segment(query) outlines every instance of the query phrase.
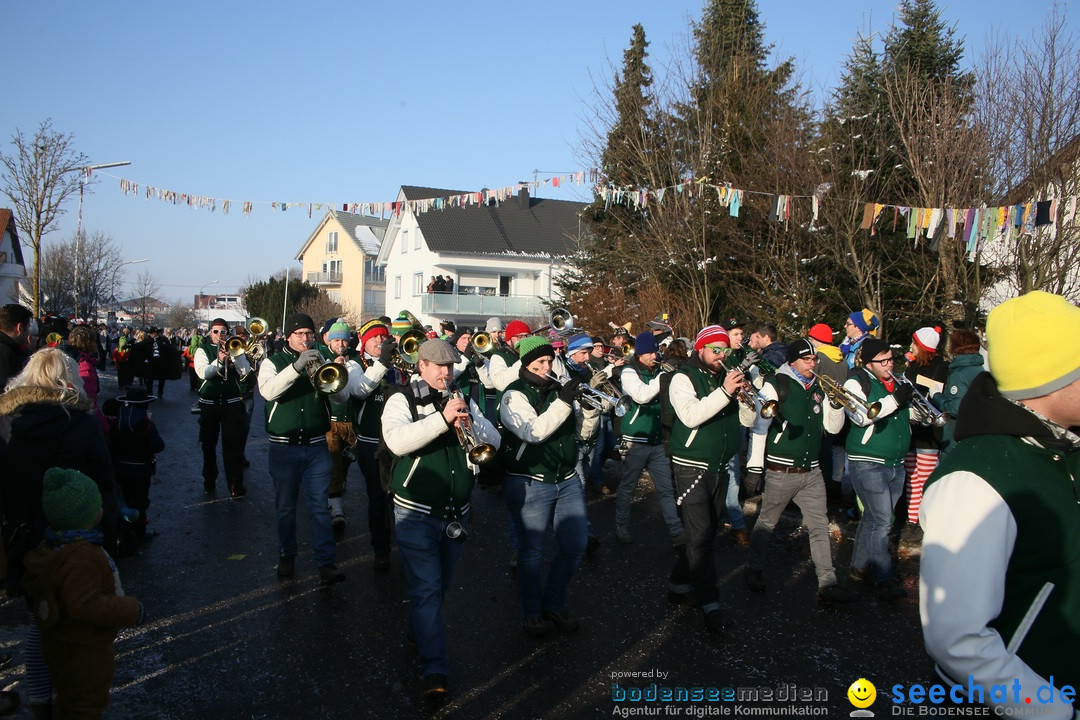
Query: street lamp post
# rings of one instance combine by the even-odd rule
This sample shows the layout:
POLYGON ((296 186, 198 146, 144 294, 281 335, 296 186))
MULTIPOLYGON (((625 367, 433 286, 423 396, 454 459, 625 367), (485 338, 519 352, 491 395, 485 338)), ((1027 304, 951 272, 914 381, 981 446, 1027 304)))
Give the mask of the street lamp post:
POLYGON ((115 269, 116 273, 114 276, 114 280, 112 294, 112 300, 114 304, 117 304, 115 293, 115 281, 118 276, 119 278, 119 271, 123 266, 142 263, 149 262, 149 258, 148 258, 125 261, 118 264, 115 269))
POLYGON ((73 292, 75 321, 78 322, 79 316, 79 266, 81 243, 81 232, 82 210, 85 182, 94 170, 130 165, 130 161, 122 161, 120 162, 106 163, 87 166, 79 169, 82 173, 82 177, 80 181, 75 253, 74 264, 74 285, 73 292))
MULTIPOLYGON (((219 281, 215 279, 215 280, 206 283, 200 288, 199 293, 199 300, 201 303, 203 296, 203 291, 206 287, 210 285, 217 284, 219 281)), ((209 321, 209 307, 207 302, 207 316, 207 321, 209 321)), ((196 314, 197 324, 199 319, 196 314)))

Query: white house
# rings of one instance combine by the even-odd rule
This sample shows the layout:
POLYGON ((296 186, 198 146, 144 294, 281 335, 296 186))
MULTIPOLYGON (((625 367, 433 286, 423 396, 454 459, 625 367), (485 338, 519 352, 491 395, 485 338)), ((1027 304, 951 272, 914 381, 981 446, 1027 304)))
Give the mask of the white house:
POLYGON ((19 285, 27 276, 22 250, 13 213, 10 209, 0 208, 0 261, 0 304, 24 302, 20 298, 19 285))
POLYGON ((385 266, 386 314, 392 317, 407 309, 423 323, 437 328, 441 320, 452 320, 459 326, 483 326, 488 317, 498 316, 505 322, 517 318, 535 327, 557 295, 553 281, 575 249, 582 229, 579 215, 586 205, 578 202, 531 198, 526 187, 499 203, 493 199, 473 205, 435 208, 416 213, 413 201, 464 195, 468 192, 403 185, 397 199, 401 211, 391 219, 376 263, 385 266), (436 275, 453 281, 450 292, 429 292, 436 275))

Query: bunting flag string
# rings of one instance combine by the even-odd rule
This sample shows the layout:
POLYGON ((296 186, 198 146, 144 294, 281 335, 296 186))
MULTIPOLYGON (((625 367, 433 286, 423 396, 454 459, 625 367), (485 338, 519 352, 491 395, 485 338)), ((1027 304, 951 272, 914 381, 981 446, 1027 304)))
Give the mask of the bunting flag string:
MULTIPOLYGON (((425 199, 384 202, 242 202, 241 211, 247 217, 257 205, 268 205, 273 213, 299 209, 310 216, 339 206, 345 212, 377 217, 398 216, 407 211, 417 214, 447 209, 503 203, 517 196, 523 188, 533 192, 544 186, 560 187, 569 183, 579 186, 589 185, 606 207, 622 205, 644 212, 652 202, 662 206, 666 198, 684 196, 693 201, 710 189, 731 217, 738 218, 748 195, 769 197, 768 216, 770 221, 788 224, 792 219, 795 200, 810 200, 811 228, 819 221, 820 210, 826 201, 855 203, 859 201, 827 197, 821 187, 811 195, 780 194, 734 188, 728 183, 711 185, 706 178, 689 177, 673 185, 656 189, 623 187, 603 183, 599 169, 588 170, 486 190, 425 199)), ((988 242, 1014 239, 1018 235, 1033 234, 1038 227, 1053 224, 1060 213, 1062 223, 1067 226, 1077 222, 1077 195, 1005 206, 968 208, 947 207, 935 208, 913 207, 887 203, 864 203, 860 228, 877 236, 883 217, 892 216, 892 231, 903 228, 915 247, 923 243, 936 250, 943 237, 959 238, 967 250, 969 259, 974 259, 988 242)), ((229 214, 233 201, 173 191, 146 185, 99 171, 103 175, 117 179, 122 193, 200 209, 229 214)))

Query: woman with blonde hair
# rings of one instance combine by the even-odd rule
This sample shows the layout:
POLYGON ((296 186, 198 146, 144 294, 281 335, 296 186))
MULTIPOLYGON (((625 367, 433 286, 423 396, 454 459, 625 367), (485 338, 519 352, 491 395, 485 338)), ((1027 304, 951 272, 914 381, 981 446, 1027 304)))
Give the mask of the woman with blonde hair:
MULTIPOLYGON (((0 501, 5 517, 4 535, 9 563, 7 584, 18 584, 22 578, 24 555, 41 543, 47 522, 42 506, 43 476, 50 467, 75 468, 93 479, 102 497, 103 513, 100 525, 106 550, 115 552, 118 511, 118 500, 112 463, 100 425, 91 412, 93 406, 84 391, 76 361, 57 348, 43 348, 32 355, 22 372, 10 380, 0 399, 0 466, 5 469, 0 479, 0 501)), ((26 647, 27 679, 31 706, 47 707, 53 689, 42 657, 37 626, 32 624, 28 632, 26 647)))

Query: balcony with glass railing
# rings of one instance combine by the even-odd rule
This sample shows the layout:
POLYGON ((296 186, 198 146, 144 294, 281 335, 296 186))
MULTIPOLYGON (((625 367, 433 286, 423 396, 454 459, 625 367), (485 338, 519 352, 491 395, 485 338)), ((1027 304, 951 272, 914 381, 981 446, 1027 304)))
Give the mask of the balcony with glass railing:
POLYGON ((440 293, 423 294, 422 301, 422 313, 441 317, 464 316, 489 316, 530 317, 543 316, 545 312, 543 299, 536 296, 440 293))
POLYGON ((306 275, 306 281, 311 284, 318 285, 341 285, 342 281, 342 272, 308 272, 306 275))

